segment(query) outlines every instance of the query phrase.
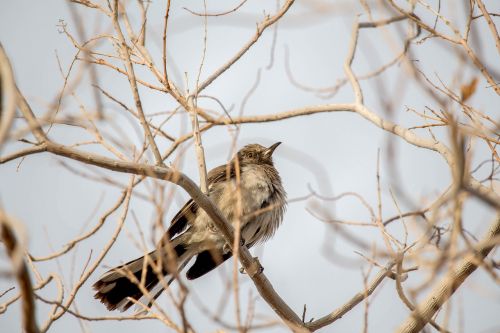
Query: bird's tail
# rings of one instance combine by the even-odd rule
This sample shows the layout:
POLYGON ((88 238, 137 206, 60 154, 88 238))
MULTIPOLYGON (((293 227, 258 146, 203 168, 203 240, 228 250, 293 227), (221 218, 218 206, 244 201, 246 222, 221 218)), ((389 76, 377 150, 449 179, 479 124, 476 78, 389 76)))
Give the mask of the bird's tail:
MULTIPOLYGON (((160 295, 164 288, 161 284, 159 286, 160 278, 170 275, 166 264, 162 264, 161 274, 156 273, 150 263, 154 265, 158 265, 158 259, 167 257, 162 254, 160 250, 154 250, 147 255, 136 259, 125 264, 114 268, 105 273, 92 287, 98 292, 93 297, 98 299, 106 306, 108 310, 115 310, 126 311, 134 302, 130 299, 139 300, 144 296, 143 290, 147 290, 148 302, 150 303, 160 295)), ((185 248, 181 243, 173 247, 177 258, 178 265, 177 270, 180 271, 190 258, 185 248)), ((168 279, 167 284, 171 283, 172 279, 168 279)))

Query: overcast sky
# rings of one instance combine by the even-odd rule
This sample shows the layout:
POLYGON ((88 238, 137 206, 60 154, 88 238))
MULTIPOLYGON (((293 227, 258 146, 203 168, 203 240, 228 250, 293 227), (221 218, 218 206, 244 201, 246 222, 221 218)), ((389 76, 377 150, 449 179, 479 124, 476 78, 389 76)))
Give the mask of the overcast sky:
MULTIPOLYGON (((279 141, 284 142, 275 152, 275 161, 290 199, 304 197, 312 190, 329 197, 346 192, 358 192, 375 208, 377 203, 376 180, 377 151, 381 152, 382 195, 385 219, 397 213, 388 189, 397 184, 403 209, 421 208, 449 185, 450 175, 445 161, 434 152, 416 148, 385 133, 358 115, 349 113, 323 113, 278 122, 243 125, 240 130, 237 146, 255 142, 266 145, 279 141), (396 169, 390 167, 390 146, 393 150, 396 169)), ((286 72, 285 60, 287 52, 294 79, 306 86, 318 88, 332 86, 344 76, 343 65, 349 43, 351 24, 362 8, 348 1, 312 2, 298 1, 279 24, 273 53, 273 29, 268 30, 249 53, 211 85, 203 94, 217 97, 235 115, 270 114, 310 105, 353 102, 352 90, 346 85, 333 97, 324 98, 294 86, 286 72)), ((308 213, 314 203, 310 200, 290 203, 282 226, 272 240, 254 249, 265 269, 265 273, 277 291, 296 313, 302 314, 303 305, 307 304, 307 318, 319 318, 338 307, 363 288, 362 270, 369 266, 353 252, 361 249, 337 234, 331 227, 308 213)), ((69 240, 97 223, 99 217, 113 205, 121 190, 73 175, 61 162, 82 171, 96 170, 47 154, 39 154, 0 166, 0 205, 25 225, 29 253, 42 256, 61 248, 69 240)), ((0 2, 0 40, 10 57, 18 85, 38 115, 43 115, 64 84, 56 57, 66 72, 76 51, 58 25, 65 24, 74 33, 75 27, 65 1, 16 0, 0 2)), ((203 20, 188 13, 183 7, 203 11, 203 1, 173 1, 169 29, 169 64, 174 82, 184 89, 193 87, 198 73, 203 47, 203 20)), ((251 0, 236 13, 208 20, 208 49, 201 77, 205 78, 229 59, 255 33, 255 23, 263 19, 263 11, 273 13, 277 4, 251 0)), ((499 330, 500 290, 483 271, 478 270, 453 297, 450 328, 454 332, 486 332, 492 328, 499 330)), ((362 83, 366 103, 375 113, 406 126, 417 125, 421 121, 406 110, 406 106, 421 110, 429 103, 423 91, 405 77, 403 66, 395 65, 379 78, 362 83), (382 102, 392 101, 391 108, 382 102)), ((80 312, 90 316, 108 315, 106 309, 92 297, 91 284, 108 268, 140 256, 141 250, 130 244, 130 235, 138 232, 132 216, 137 218, 148 238, 154 221, 154 207, 136 195, 132 200, 124 231, 99 268, 79 292, 76 303, 80 312)), ((213 332, 216 328, 205 311, 213 312, 227 296, 225 283, 231 276, 232 262, 198 280, 186 282, 192 291, 187 303, 188 318, 200 332, 213 332)), ((354 65, 356 73, 363 74, 392 59, 400 50, 407 25, 401 22, 381 31, 362 31, 354 65)), ((398 298, 393 281, 388 279, 376 292, 370 306, 369 327, 371 332, 392 332, 410 313, 398 298)), ((92 249, 97 253, 109 238, 120 213, 112 216, 103 228, 73 254, 61 257, 59 261, 38 265, 42 275, 53 271, 63 275, 67 284, 78 277, 92 249)), ((449 49, 429 40, 415 48, 413 56, 425 73, 451 84, 459 64, 449 49)), ((226 127, 217 127, 202 135, 209 168, 225 163, 231 152, 231 131, 226 127)), ((337 218, 369 222, 369 213, 358 200, 348 198, 333 202, 316 201, 318 205, 337 218)), ((85 322, 80 330, 96 332, 161 331, 163 324, 151 321, 113 322, 85 322)), ((164 1, 153 0, 149 11, 147 44, 158 61, 160 56, 164 1)), ((479 238, 491 221, 492 212, 482 205, 472 202, 466 206, 464 219, 468 228, 479 238)), ((131 106, 133 102, 127 80, 108 70, 101 70, 100 84, 131 106)), ((248 297, 256 298, 256 312, 259 319, 280 320, 258 295, 250 279, 241 276, 241 299, 246 309, 248 297)), ((362 304, 321 332, 356 332, 362 329, 363 309, 362 304)), ((142 105, 148 114, 170 110, 175 106, 171 98, 141 88, 142 105)), ((93 11, 79 9, 88 35, 112 31, 108 22, 93 11)), ((474 98, 474 106, 498 118, 498 98, 491 90, 481 89, 474 98)), ((7 332, 20 332, 20 311, 18 302, 0 316, 0 327, 7 332)), ((113 102, 104 99, 104 108, 134 142, 138 142, 137 134, 113 102)), ((182 145, 184 159, 179 168, 194 180, 198 180, 196 159, 192 145, 182 145)), ((82 132, 72 127, 56 126, 50 134, 59 142, 70 143, 82 140, 82 132)), ((369 244, 384 245, 380 233, 373 229, 355 228, 350 230, 369 244)), ((481 57, 499 71, 498 55, 492 42, 484 38, 481 57)), ((167 224, 188 196, 181 189, 168 185, 167 189, 175 189, 175 200, 163 220, 167 224)), ((81 328, 77 320, 67 314, 52 327, 52 332, 66 332, 81 328)), ((188 132, 190 124, 179 117, 164 128, 174 135, 188 132)), ((76 95, 93 109, 92 95, 86 78, 76 95)), ((66 98, 61 113, 78 114, 77 98, 66 98)), ((234 301, 229 297, 223 318, 234 324, 234 301)), ((462 7, 446 4, 444 11, 452 17, 460 17, 462 7)), ((200 106, 220 112, 220 107, 210 99, 199 99, 200 106)), ((474 154, 475 161, 486 159, 485 149, 478 146, 474 154)), ((463 76, 470 78, 478 75, 471 66, 463 66, 463 76)), ((125 184, 129 177, 99 170, 125 184)), ((39 322, 47 317, 48 307, 38 306, 39 322)), ((0 279, 0 293, 15 283, 0 279)), ((48 298, 56 298, 53 286, 41 293, 48 298)), ((500 4, 485 0, 493 12, 500 12, 500 4)), ((3 252, 0 257, 2 270, 10 267, 3 252)), ((409 284, 417 284, 423 276, 410 275, 409 284)), ((210 2, 207 9, 214 12, 232 7, 214 7, 210 2)), ((490 34, 484 25, 478 24, 478 34, 490 34)), ((2 153, 14 151, 20 145, 10 144, 2 153)), ((153 77, 142 69, 137 74, 149 80, 153 77)), ((173 310, 164 297, 159 299, 167 310, 173 310)), ((149 193, 146 185, 138 187, 137 192, 149 193)), ((436 131, 439 137, 446 140, 446 132, 436 131)), ((165 142, 160 142, 160 149, 167 149, 165 142)), ((276 328, 272 332, 284 332, 285 328, 276 328)), ((403 231, 394 227, 393 232, 399 234, 403 231)), ((488 85, 480 79, 479 87, 488 85)))

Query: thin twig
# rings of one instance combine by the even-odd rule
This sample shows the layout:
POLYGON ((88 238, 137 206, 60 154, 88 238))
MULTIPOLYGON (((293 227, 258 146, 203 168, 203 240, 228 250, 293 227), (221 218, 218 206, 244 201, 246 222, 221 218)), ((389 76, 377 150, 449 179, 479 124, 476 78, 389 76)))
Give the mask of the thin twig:
POLYGON ((150 147, 152 149, 157 165, 163 165, 163 161, 150 129, 146 120, 138 90, 135 74, 131 60, 130 52, 125 40, 123 33, 119 24, 118 15, 119 0, 114 0, 113 19, 113 25, 118 35, 122 57, 126 67, 130 85, 141 124, 143 128, 150 147))

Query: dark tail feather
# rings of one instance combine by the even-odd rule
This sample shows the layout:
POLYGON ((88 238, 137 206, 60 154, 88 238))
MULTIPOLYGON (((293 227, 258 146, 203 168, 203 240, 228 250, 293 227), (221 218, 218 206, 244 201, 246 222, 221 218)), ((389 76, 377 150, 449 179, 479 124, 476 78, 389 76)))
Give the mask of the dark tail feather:
MULTIPOLYGON (((131 272, 136 280, 140 282, 143 275, 143 269, 146 269, 144 284, 145 289, 151 292, 159 282, 158 276, 150 265, 144 266, 144 257, 140 257, 123 265, 114 268, 104 274, 92 287, 98 292, 94 295, 94 299, 98 299, 110 310, 118 309, 123 312, 135 303, 127 298, 138 300, 144 295, 132 277, 129 277, 131 272)), ((182 245, 178 245, 174 248, 178 258, 187 251, 182 245)), ((148 254, 151 260, 156 261, 156 250, 148 254)), ((155 299, 161 294, 162 289, 154 295, 150 295, 155 299)), ((166 276, 169 273, 163 269, 162 275, 166 276)))
POLYGON ((204 275, 212 270, 221 264, 233 255, 230 252, 223 254, 213 251, 212 252, 207 250, 202 252, 198 254, 194 263, 187 271, 186 275, 189 280, 195 279, 204 275))

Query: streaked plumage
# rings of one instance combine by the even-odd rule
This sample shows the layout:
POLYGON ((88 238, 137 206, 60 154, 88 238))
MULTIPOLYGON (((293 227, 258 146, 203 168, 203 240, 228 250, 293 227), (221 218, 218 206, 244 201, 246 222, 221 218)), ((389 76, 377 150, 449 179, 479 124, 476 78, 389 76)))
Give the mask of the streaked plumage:
MULTIPOLYGON (((233 225, 240 215, 241 239, 248 248, 273 236, 282 221, 286 204, 286 195, 278 172, 273 166, 272 155, 279 142, 268 148, 255 144, 248 145, 241 149, 229 164, 214 168, 208 174, 208 185, 209 197, 233 225), (236 165, 239 165, 239 197, 238 192, 236 165), (242 210, 238 215, 237 207, 242 210)), ((197 257, 186 273, 187 279, 195 279, 207 273, 232 256, 230 250, 208 216, 193 200, 189 200, 173 219, 169 228, 157 248, 148 255, 152 262, 161 262, 161 274, 169 279, 168 284, 173 281, 168 269, 166 254, 174 252, 177 258, 177 271, 181 271, 191 258, 197 257)), ((97 291, 94 297, 104 303, 109 310, 126 310, 134 303, 128 297, 138 300, 143 296, 143 292, 125 273, 133 274, 137 281, 143 281, 144 286, 155 300, 163 290, 163 285, 159 283, 158 274, 154 272, 150 265, 145 264, 143 256, 105 273, 92 287, 97 291)))

